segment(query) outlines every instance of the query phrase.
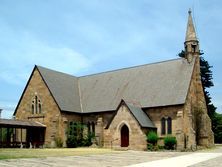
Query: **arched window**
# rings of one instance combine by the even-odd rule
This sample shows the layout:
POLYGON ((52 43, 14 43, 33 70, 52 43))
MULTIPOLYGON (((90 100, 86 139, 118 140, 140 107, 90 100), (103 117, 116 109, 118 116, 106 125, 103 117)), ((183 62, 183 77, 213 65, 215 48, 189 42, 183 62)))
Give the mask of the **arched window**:
POLYGON ((165 135, 166 133, 165 119, 164 116, 161 120, 161 135, 165 135))
POLYGON ((92 122, 92 133, 95 134, 95 124, 96 123, 92 122))
POLYGON ((167 120, 167 132, 168 134, 172 134, 172 121, 171 117, 168 117, 167 120))
POLYGON ((71 121, 70 123, 69 121, 69 135, 74 135, 75 127, 75 122, 71 121))
POLYGON ((77 131, 77 123, 75 122, 73 122, 73 135, 76 136, 77 136, 78 132, 77 131))
POLYGON ((39 97, 35 96, 35 114, 39 113, 38 112, 38 98, 39 97))
POLYGON ((35 112, 34 101, 32 101, 31 110, 32 110, 32 114, 36 113, 35 112))
POLYGON ((91 135, 90 122, 89 123, 88 121, 87 126, 88 135, 91 135))
POLYGON ((191 45, 192 49, 192 52, 196 52, 196 45, 191 45))
POLYGON ((37 95, 35 95, 32 100, 31 109, 32 114, 41 114, 42 112, 42 105, 41 101, 37 95))
POLYGON ((41 114, 42 112, 42 107, 41 102, 42 101, 38 100, 38 113, 41 114))

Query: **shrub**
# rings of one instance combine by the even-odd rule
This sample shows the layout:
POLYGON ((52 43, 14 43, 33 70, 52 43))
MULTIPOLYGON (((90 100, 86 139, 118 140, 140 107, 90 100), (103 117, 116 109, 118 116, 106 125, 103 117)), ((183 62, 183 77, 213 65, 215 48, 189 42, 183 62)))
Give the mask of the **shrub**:
POLYGON ((90 133, 84 138, 83 143, 84 141, 83 146, 91 146, 92 145, 92 141, 95 137, 95 134, 94 133, 90 133))
POLYGON ((176 142, 176 137, 170 136, 166 136, 164 139, 164 145, 165 149, 174 149, 176 145, 177 141, 176 142))
POLYGON ((56 146, 60 148, 63 146, 63 142, 61 138, 60 137, 57 137, 55 138, 56 146))
POLYGON ((156 133, 157 132, 152 131, 147 134, 147 139, 148 143, 153 144, 151 145, 156 145, 157 141, 158 141, 158 137, 156 133))
POLYGON ((154 149, 154 148, 153 144, 148 143, 147 145, 147 149, 151 151, 155 150, 154 149))
POLYGON ((92 139, 95 138, 95 134, 94 133, 84 134, 83 132, 86 127, 84 124, 79 123, 76 123, 72 124, 68 127, 67 132, 67 139, 66 141, 67 147, 72 148, 84 146, 88 146, 92 145, 92 139))
POLYGON ((66 143, 68 148, 74 148, 78 146, 76 137, 71 135, 70 134, 67 138, 66 143))
POLYGON ((158 150, 164 150, 164 146, 160 145, 158 145, 158 150))

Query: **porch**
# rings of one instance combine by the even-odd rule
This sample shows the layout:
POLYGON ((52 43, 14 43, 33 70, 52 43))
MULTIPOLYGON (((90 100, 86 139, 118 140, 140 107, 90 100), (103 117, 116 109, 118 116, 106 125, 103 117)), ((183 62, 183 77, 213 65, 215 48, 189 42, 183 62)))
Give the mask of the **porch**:
POLYGON ((44 142, 45 132, 46 126, 38 122, 22 120, 4 119, 0 119, 0 148, 38 148, 43 146, 44 142))

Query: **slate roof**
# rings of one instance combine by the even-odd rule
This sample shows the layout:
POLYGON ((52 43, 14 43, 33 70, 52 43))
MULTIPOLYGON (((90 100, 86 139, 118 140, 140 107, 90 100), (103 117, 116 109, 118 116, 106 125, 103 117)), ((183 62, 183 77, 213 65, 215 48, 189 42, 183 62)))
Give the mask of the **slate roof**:
POLYGON ((59 106, 61 110, 66 111, 77 112, 81 112, 80 102, 79 89, 78 82, 78 78, 70 75, 52 70, 39 66, 37 66, 38 69, 48 87, 56 101, 59 106))
POLYGON ((87 113, 105 111, 115 111, 122 98, 128 101, 135 101, 140 104, 141 108, 162 106, 184 104, 187 94, 195 61, 188 63, 186 59, 181 58, 168 61, 144 65, 107 72, 91 75, 80 77, 76 77, 66 74, 58 72, 38 66, 37 67, 42 76, 59 106, 62 111, 79 112, 87 113))
POLYGON ((79 78, 81 99, 82 103, 82 108, 83 112, 107 111, 111 110, 115 110, 121 100, 132 101, 139 102, 142 108, 149 107, 164 106, 171 105, 184 104, 187 94, 190 82, 193 69, 194 63, 189 64, 186 59, 178 59, 169 61, 150 64, 119 70, 92 75, 79 78))
POLYGON ((10 119, 0 119, 0 126, 4 127, 8 126, 19 127, 42 127, 42 128, 46 127, 46 126, 38 122, 34 121, 17 120, 10 119))
POLYGON ((136 119, 139 123, 141 127, 150 128, 156 128, 155 126, 148 116, 140 107, 136 106, 135 105, 128 102, 125 102, 126 105, 136 119))

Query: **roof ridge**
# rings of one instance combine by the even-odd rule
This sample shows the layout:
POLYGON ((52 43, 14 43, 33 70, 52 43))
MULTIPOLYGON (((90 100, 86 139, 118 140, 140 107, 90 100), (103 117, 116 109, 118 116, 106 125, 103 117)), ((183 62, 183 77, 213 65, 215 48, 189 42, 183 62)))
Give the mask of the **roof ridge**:
POLYGON ((108 73, 119 71, 130 69, 137 68, 145 66, 159 64, 168 62, 175 61, 182 59, 184 58, 176 58, 174 59, 166 60, 150 63, 144 64, 132 66, 130 67, 126 67, 112 70, 104 71, 92 74, 85 75, 81 76, 77 76, 63 72, 48 68, 38 65, 34 65, 38 68, 42 68, 53 72, 59 73, 65 75, 67 75, 71 77, 78 78, 82 78, 91 76, 103 74, 108 73))
POLYGON ((159 64, 168 62, 175 61, 183 59, 184 58, 177 58, 175 59, 165 60, 157 62, 150 63, 138 65, 133 66, 129 67, 120 68, 118 69, 110 70, 102 72, 91 74, 86 75, 82 76, 77 77, 79 78, 82 78, 92 76, 103 74, 108 73, 119 71, 126 70, 130 69, 137 68, 145 66, 159 64))
POLYGON ((52 69, 41 66, 37 65, 34 65, 39 69, 40 68, 44 68, 42 69, 48 70, 52 72, 60 73, 61 74, 70 76, 71 77, 78 78, 80 77, 74 76, 74 75, 63 72, 52 69))
POLYGON ((142 107, 140 103, 135 101, 131 101, 123 100, 127 105, 131 106, 142 109, 142 107))
POLYGON ((78 82, 78 87, 79 95, 80 109, 83 114, 82 100, 81 92, 81 88, 79 80, 79 78, 77 82, 78 82))

